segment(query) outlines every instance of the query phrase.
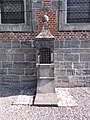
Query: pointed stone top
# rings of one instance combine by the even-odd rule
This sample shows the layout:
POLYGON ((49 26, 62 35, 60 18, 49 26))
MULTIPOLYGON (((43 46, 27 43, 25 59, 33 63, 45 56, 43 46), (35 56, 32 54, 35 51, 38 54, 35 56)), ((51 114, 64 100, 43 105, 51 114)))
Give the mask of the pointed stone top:
POLYGON ((39 34, 36 38, 36 39, 43 38, 48 38, 46 39, 51 38, 55 38, 51 33, 48 27, 48 23, 49 19, 47 15, 45 15, 42 17, 43 27, 43 28, 39 34))

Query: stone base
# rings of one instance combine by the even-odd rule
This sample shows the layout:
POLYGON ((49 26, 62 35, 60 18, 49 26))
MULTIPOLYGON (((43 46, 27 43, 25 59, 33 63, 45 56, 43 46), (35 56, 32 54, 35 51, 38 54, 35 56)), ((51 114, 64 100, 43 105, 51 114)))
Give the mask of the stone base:
POLYGON ((41 93, 39 94, 43 93, 41 94, 50 93, 54 93, 55 91, 54 84, 54 80, 38 80, 37 85, 37 93, 41 93))
POLYGON ((38 105, 43 106, 58 106, 58 102, 57 97, 55 93, 47 93, 43 94, 41 93, 37 93, 36 96, 34 104, 35 105, 40 106, 38 105))

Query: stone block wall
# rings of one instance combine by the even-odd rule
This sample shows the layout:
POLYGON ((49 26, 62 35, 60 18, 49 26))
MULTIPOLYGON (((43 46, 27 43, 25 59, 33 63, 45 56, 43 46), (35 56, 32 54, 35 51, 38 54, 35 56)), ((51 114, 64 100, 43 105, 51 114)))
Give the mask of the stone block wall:
POLYGON ((82 87, 86 86, 90 86, 90 41, 88 40, 62 40, 64 41, 60 40, 56 40, 55 43, 55 51, 54 55, 55 65, 55 72, 54 70, 55 76, 55 85, 60 87, 69 87, 84 86, 82 87))
POLYGON ((30 40, 0 40, 0 84, 18 85, 22 86, 24 85, 28 85, 30 86, 34 85, 35 87, 36 83, 36 49, 34 47, 34 41, 30 40))
MULTIPOLYGON (((62 87, 85 86, 90 86, 90 30, 64 31, 59 31, 59 28, 58 13, 56 9, 50 9, 47 13, 48 17, 49 17, 49 21, 48 23, 50 31, 55 38, 55 53, 54 51, 55 68, 54 72, 55 76, 55 85, 58 86, 62 87)), ((45 14, 44 13, 43 9, 39 8, 41 9, 36 9, 36 18, 38 26, 38 30, 33 32, 30 32, 30 30, 26 31, 23 27, 23 30, 21 31, 17 29, 17 31, 0 31, 0 84, 11 84, 9 85, 15 84, 19 84, 20 86, 28 84, 29 86, 32 85, 36 85, 36 81, 37 77, 36 72, 36 49, 34 45, 34 41, 36 36, 39 34, 42 29, 43 25, 41 17, 45 14)), ((45 4, 49 6, 50 8, 52 3, 51 0, 44 0, 45 4)), ((9 27, 6 25, 5 25, 5 26, 9 27)))

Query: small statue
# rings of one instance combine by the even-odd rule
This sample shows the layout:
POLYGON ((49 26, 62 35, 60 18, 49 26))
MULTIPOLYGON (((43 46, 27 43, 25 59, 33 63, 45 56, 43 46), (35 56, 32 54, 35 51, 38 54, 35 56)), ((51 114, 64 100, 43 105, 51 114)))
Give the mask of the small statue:
POLYGON ((43 22, 48 22, 49 21, 49 17, 45 14, 42 18, 42 22, 45 23, 43 22))

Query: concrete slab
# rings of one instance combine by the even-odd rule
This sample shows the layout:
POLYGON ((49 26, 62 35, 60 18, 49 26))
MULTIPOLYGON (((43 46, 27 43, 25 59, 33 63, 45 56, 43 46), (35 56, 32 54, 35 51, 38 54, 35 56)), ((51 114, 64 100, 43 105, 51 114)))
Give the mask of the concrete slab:
POLYGON ((70 94, 69 90, 71 89, 69 88, 55 88, 55 89, 57 96, 58 102, 58 106, 67 106, 65 107, 74 106, 78 106, 78 105, 74 97, 70 94))
POLYGON ((33 96, 21 95, 20 94, 14 102, 13 105, 33 105, 33 96))
POLYGON ((13 104, 14 105, 33 105, 33 102, 34 94, 32 94, 32 91, 34 90, 27 89, 25 90, 21 90, 20 95, 19 94, 13 104))
POLYGON ((34 105, 40 106, 38 105, 43 106, 50 106, 48 105, 53 106, 57 106, 58 101, 57 98, 56 94, 54 93, 47 93, 43 94, 42 92, 42 94, 38 93, 36 96, 34 103, 34 105))

